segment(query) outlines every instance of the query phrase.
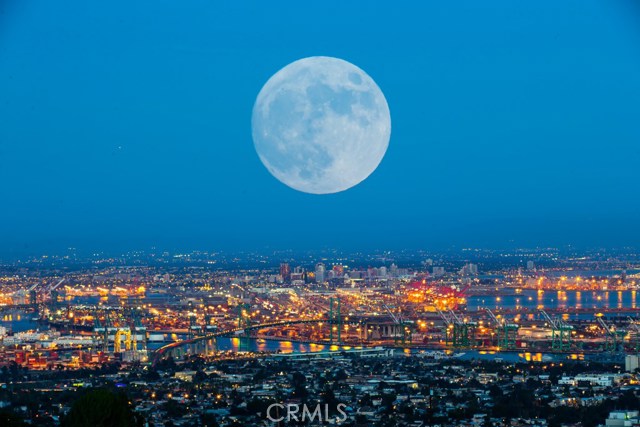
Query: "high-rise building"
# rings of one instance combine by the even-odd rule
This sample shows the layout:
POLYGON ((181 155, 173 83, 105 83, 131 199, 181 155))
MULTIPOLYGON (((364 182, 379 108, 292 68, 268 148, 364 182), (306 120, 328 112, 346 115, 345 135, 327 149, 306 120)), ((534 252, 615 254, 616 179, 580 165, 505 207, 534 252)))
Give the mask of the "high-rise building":
POLYGON ((639 368, 640 367, 640 363, 639 356, 637 355, 626 355, 625 360, 625 370, 628 372, 632 372, 639 368))
POLYGON ((315 271, 315 279, 317 283, 324 283, 326 278, 326 268, 324 264, 319 262, 316 266, 315 271))
POLYGON ((445 268, 443 267, 434 266, 432 272, 433 276, 436 277, 443 276, 445 273, 445 268))
POLYGON ((526 268, 527 266, 527 270, 533 270, 535 269, 535 265, 534 261, 527 261, 526 268))
POLYGON ((389 274, 390 272, 391 277, 397 277, 398 273, 398 268, 396 264, 394 263, 392 263, 389 269, 389 274))
POLYGON ((471 275, 478 275, 478 268, 476 264, 468 263, 463 266, 462 269, 459 270, 459 274, 464 276, 471 275))
POLYGON ((283 281, 287 282, 290 281, 291 275, 291 271, 290 267, 288 263, 281 263, 280 266, 280 276, 282 277, 283 281))
POLYGON ((290 276, 291 282, 298 281, 304 281, 305 279, 305 272, 303 267, 299 266, 293 269, 293 271, 290 276))
POLYGON ((379 277, 384 278, 388 277, 387 276, 387 268, 384 266, 383 266, 379 268, 379 277))

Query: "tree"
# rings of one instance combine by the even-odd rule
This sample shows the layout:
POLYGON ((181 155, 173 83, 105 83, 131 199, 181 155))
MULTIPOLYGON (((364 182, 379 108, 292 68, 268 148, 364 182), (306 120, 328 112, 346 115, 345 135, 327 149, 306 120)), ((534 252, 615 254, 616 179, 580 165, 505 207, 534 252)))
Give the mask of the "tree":
POLYGON ((161 371, 174 372, 177 368, 177 364, 176 364, 174 359, 171 355, 167 359, 163 359, 159 361, 156 365, 156 370, 161 371))
POLYGON ((303 400, 303 401, 307 398, 308 394, 306 387, 306 379, 305 375, 301 373, 296 371, 292 375, 291 383, 294 388, 294 393, 293 391, 294 396, 303 400))
POLYGON ((0 378, 1 378, 3 382, 7 382, 9 379, 9 370, 6 365, 1 367, 0 370, 0 378))
POLYGON ((634 409, 640 407, 640 400, 635 394, 632 390, 627 390, 619 396, 618 400, 618 404, 620 408, 625 409, 634 409))
POLYGON ((207 380, 208 377, 206 373, 202 370, 197 370, 194 376, 193 377, 193 383, 199 384, 207 380))
POLYGON ((486 417, 485 417, 483 422, 482 427, 494 427, 494 425, 490 418, 488 416, 486 417))
POLYGON ((497 399, 502 397, 504 393, 503 392, 501 388, 496 384, 492 384, 489 388, 489 394, 493 399, 497 399))
POLYGON ((0 413, 0 425, 8 427, 25 427, 28 425, 21 420, 18 416, 11 412, 3 409, 0 413))
POLYGON ((118 394, 106 389, 93 389, 78 399, 73 405, 69 413, 62 421, 62 427, 133 427, 142 426, 143 420, 132 411, 128 403, 126 396, 122 394, 118 394))
POLYGON ((219 423, 218 423, 215 415, 211 413, 205 412, 200 414, 200 421, 203 427, 219 427, 219 423))
POLYGON ((166 413, 168 418, 175 418, 182 417, 187 412, 186 407, 178 402, 174 399, 170 399, 163 405, 163 409, 166 413))

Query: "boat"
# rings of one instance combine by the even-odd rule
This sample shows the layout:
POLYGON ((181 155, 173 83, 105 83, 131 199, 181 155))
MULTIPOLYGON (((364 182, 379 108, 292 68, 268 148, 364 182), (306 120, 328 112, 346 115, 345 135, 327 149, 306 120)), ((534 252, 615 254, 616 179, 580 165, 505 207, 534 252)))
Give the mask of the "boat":
POLYGON ((445 352, 441 351, 422 351, 416 355, 419 357, 438 360, 446 359, 450 357, 445 352))

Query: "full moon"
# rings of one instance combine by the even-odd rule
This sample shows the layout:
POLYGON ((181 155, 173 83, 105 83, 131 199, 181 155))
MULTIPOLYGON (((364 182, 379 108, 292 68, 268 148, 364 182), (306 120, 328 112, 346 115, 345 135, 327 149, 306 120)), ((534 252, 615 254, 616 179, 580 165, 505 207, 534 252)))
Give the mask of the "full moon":
POLYGON ((346 190, 363 181, 378 167, 388 147, 391 129, 390 111, 384 95, 373 79, 362 70, 349 62, 335 58, 318 56, 298 60, 282 68, 268 80, 259 93, 255 102, 252 115, 252 132, 255 148, 263 164, 273 176, 286 185, 299 191, 315 194, 328 194, 346 190))

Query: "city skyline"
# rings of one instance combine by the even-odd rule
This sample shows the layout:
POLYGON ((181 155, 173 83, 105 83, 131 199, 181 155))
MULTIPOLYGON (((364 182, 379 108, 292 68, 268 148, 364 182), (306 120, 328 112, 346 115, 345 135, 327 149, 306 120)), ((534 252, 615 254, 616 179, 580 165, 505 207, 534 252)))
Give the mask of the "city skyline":
MULTIPOLYGON (((433 259, 419 252, 365 254, 307 254, 295 259, 291 251, 261 255, 247 252, 241 257, 219 253, 131 253, 119 260, 96 254, 86 263, 67 257, 37 259, 0 266, 0 381, 9 387, 0 387, 0 422, 30 420, 33 425, 88 425, 86 419, 99 419, 103 411, 85 403, 88 399, 109 401, 109 396, 122 396, 123 402, 106 405, 108 412, 155 426, 290 425, 288 416, 322 405, 322 417, 351 427, 439 425, 447 427, 566 427, 569 420, 573 426, 596 427, 638 422, 640 345, 640 251, 562 252, 549 249, 504 251, 472 250, 434 254, 433 259)), ((121 420, 108 425, 126 425, 121 420)))

